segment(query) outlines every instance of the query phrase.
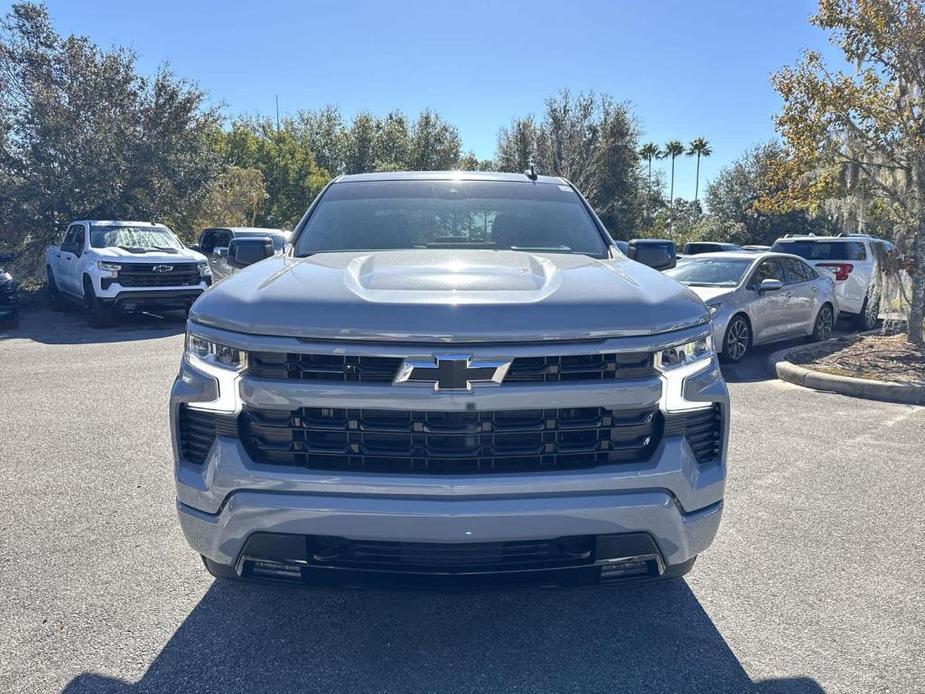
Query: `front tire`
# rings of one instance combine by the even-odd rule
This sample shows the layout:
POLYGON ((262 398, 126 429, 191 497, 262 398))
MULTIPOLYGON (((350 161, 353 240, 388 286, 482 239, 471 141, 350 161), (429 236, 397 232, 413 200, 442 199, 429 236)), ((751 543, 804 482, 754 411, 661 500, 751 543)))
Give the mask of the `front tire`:
POLYGON ((102 328, 111 326, 114 321, 114 312, 112 308, 104 303, 96 296, 89 278, 84 278, 84 296, 85 304, 88 314, 88 321, 90 326, 94 328, 102 328))
POLYGON ((750 325, 743 315, 736 315, 730 321, 727 327, 720 354, 721 361, 728 363, 738 363, 743 359, 751 345, 752 338, 750 325))
POLYGON ((51 308, 55 310, 61 309, 63 304, 61 295, 52 271, 50 267, 46 267, 46 290, 48 295, 51 308))
POLYGON ((811 341, 816 342, 823 341, 830 338, 834 327, 835 318, 833 308, 828 304, 824 304, 820 309, 815 320, 813 330, 811 337, 811 341))

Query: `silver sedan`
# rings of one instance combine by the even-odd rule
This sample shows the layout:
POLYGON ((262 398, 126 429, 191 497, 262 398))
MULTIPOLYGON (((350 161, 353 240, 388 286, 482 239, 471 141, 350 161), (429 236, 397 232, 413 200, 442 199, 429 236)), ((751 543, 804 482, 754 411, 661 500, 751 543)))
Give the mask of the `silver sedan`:
POLYGON ((689 256, 665 273, 698 294, 710 309, 712 316, 714 343, 722 361, 739 362, 752 346, 809 335, 814 341, 827 339, 831 334, 839 310, 831 274, 818 271, 798 256, 781 253, 722 252, 689 256))

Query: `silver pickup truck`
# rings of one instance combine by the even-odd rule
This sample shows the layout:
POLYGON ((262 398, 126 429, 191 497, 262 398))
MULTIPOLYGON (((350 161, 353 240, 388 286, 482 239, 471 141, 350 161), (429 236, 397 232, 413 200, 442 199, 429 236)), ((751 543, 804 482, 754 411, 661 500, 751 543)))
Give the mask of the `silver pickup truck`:
POLYGON ((717 533, 723 506, 729 414, 728 394, 712 346, 709 312, 695 294, 651 268, 623 256, 584 198, 564 179, 533 175, 444 172, 340 176, 321 193, 296 228, 288 253, 261 260, 273 250, 241 244, 235 262, 245 268, 204 294, 191 309, 185 353, 170 401, 179 518, 188 541, 215 576, 326 585, 480 586, 499 583, 568 585, 671 578, 686 573, 717 533))

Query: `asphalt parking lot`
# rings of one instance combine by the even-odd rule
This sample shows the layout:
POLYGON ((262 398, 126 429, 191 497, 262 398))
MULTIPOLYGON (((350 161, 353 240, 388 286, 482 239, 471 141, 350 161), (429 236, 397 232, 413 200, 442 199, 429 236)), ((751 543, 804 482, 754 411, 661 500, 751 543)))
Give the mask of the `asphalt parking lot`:
POLYGON ((323 592, 215 583, 186 545, 176 522, 166 402, 182 348, 183 319, 140 318, 108 330, 91 330, 77 313, 29 312, 16 333, 0 334, 0 588, 0 692, 169 692, 224 691, 414 692, 598 692, 631 691, 789 692, 924 691, 925 638, 925 408, 865 401, 811 391, 773 380, 763 370, 768 348, 726 372, 734 402, 726 511, 719 537, 686 580, 642 588, 437 594, 340 591, 323 592))

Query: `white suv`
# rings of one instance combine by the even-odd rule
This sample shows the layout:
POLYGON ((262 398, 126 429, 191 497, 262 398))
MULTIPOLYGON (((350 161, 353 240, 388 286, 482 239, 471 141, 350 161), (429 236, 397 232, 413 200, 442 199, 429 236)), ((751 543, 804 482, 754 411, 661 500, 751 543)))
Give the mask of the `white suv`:
POLYGON ((850 315, 857 328, 865 331, 876 327, 880 309, 880 294, 872 288, 878 272, 878 264, 897 251, 888 241, 865 235, 846 235, 832 237, 806 236, 790 236, 778 239, 771 250, 800 256, 816 267, 830 271, 835 279, 836 294, 841 312, 850 315))
POLYGON ((203 255, 184 246, 167 226, 145 222, 84 220, 70 223, 59 244, 50 246, 46 249, 46 283, 52 301, 69 300, 82 303, 87 309, 91 326, 102 327, 112 322, 117 313, 150 310, 187 309, 211 283, 211 269, 203 255))

